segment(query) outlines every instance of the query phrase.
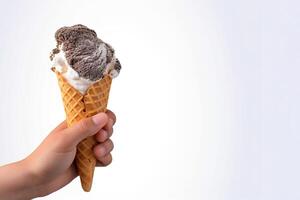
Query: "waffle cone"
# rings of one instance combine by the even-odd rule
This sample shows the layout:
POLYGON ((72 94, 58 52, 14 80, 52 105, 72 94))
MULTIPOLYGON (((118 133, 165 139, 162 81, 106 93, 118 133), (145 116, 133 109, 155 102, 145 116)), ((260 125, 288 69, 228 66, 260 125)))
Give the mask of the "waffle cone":
MULTIPOLYGON (((96 82, 89 87, 85 95, 82 95, 79 91, 72 87, 62 75, 54 69, 57 76, 66 115, 67 123, 69 127, 75 123, 85 118, 90 117, 100 112, 104 112, 106 111, 110 88, 112 80, 110 76, 106 75, 101 80, 96 82)), ((92 136, 85 139, 78 144, 77 149, 75 160, 78 173, 80 177, 82 187, 84 191, 89 192, 91 189, 93 178, 94 171, 96 164, 96 159, 93 153, 93 146, 97 143, 93 136, 92 136)))

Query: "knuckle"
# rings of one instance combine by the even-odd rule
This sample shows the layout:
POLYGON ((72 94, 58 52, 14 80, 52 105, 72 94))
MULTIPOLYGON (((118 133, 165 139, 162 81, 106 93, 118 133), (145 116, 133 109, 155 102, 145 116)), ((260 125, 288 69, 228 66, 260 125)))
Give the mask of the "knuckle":
POLYGON ((112 119, 114 125, 114 123, 115 123, 117 119, 116 120, 116 115, 114 114, 115 113, 110 110, 107 111, 109 112, 107 112, 111 119, 112 119))
POLYGON ((115 114, 113 112, 112 115, 113 124, 116 123, 117 119, 115 114))
POLYGON ((96 134, 96 138, 98 142, 104 142, 108 139, 108 135, 107 131, 102 129, 103 130, 101 130, 96 134))
POLYGON ((106 127, 106 130, 110 131, 111 127, 112 129, 113 124, 111 120, 109 120, 105 127, 106 127))
POLYGON ((105 154, 105 150, 106 152, 105 148, 104 148, 99 145, 97 145, 94 149, 96 157, 99 159, 102 159, 105 154))
POLYGON ((107 129, 108 137, 110 137, 111 136, 113 131, 112 127, 108 127, 107 129))
POLYGON ((106 166, 107 166, 112 163, 112 156, 110 153, 103 162, 102 160, 103 165, 106 166))
POLYGON ((114 144, 111 140, 111 146, 110 150, 111 152, 114 148, 114 144))
POLYGON ((114 147, 114 146, 113 142, 109 139, 109 141, 108 139, 105 145, 105 146, 108 151, 112 151, 114 147))
POLYGON ((101 135, 105 141, 108 137, 108 133, 109 134, 107 131, 102 129, 101 131, 101 135))

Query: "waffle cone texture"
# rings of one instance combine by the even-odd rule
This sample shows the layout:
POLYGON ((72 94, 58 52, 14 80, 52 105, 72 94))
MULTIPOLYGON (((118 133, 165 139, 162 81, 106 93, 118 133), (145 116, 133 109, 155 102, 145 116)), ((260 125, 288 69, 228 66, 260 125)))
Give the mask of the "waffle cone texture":
MULTIPOLYGON (((56 74, 58 81, 65 110, 68 127, 85 118, 90 117, 100 112, 104 112, 106 111, 109 95, 112 80, 110 76, 106 75, 100 80, 96 82, 88 88, 87 92, 83 95, 77 90, 70 85, 67 81, 59 72, 52 68, 52 69, 56 74)), ((94 145, 97 143, 93 136, 92 136, 85 139, 78 144, 77 149, 75 160, 78 173, 80 177, 82 187, 84 191, 89 192, 91 189, 93 178, 94 171, 96 164, 96 158, 94 157, 93 150, 94 145)))

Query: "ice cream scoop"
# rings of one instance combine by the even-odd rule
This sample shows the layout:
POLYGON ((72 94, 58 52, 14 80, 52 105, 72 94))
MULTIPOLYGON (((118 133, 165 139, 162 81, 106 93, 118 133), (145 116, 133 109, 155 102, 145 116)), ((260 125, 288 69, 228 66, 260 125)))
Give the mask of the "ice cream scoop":
POLYGON ((70 84, 82 94, 84 94, 91 85, 97 81, 102 79, 107 74, 114 78, 118 75, 121 69, 121 65, 119 61, 115 56, 115 50, 109 45, 98 38, 96 32, 83 25, 80 24, 68 27, 63 27, 57 30, 55 34, 55 38, 57 43, 56 48, 52 50, 50 58, 53 62, 53 66, 59 71, 70 84))

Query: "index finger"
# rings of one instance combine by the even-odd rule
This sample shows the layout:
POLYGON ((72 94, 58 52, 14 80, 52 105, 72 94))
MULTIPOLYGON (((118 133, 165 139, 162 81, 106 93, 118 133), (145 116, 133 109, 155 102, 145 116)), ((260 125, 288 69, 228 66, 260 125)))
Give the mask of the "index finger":
POLYGON ((116 116, 111 110, 107 109, 106 113, 110 119, 112 119, 114 125, 116 122, 116 116))

